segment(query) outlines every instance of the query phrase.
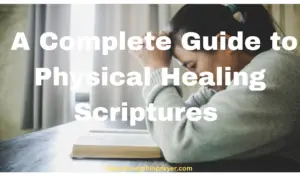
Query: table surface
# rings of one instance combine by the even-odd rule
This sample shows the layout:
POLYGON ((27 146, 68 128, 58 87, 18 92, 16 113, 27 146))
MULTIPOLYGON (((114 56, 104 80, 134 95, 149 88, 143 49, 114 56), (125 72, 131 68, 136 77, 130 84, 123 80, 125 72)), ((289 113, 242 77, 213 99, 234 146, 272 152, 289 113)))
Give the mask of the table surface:
MULTIPOLYGON (((86 132, 92 128, 106 128, 125 129, 130 127, 126 122, 118 122, 102 123, 93 123, 92 126, 90 122, 73 122, 55 127, 21 136, 11 140, 5 141, 0 141, 0 171, 5 172, 107 172, 106 167, 121 166, 135 167, 140 166, 156 167, 167 166, 173 166, 177 167, 188 166, 192 167, 194 171, 200 172, 203 171, 207 172, 211 171, 215 172, 254 171, 300 171, 300 166, 299 164, 287 159, 270 156, 266 156, 259 158, 248 160, 246 160, 210 162, 206 163, 174 164, 169 164, 162 159, 153 160, 121 159, 72 159, 70 156, 72 145, 76 138, 80 135, 86 132)), ((145 129, 145 124, 142 122, 133 127, 130 128, 145 129)))

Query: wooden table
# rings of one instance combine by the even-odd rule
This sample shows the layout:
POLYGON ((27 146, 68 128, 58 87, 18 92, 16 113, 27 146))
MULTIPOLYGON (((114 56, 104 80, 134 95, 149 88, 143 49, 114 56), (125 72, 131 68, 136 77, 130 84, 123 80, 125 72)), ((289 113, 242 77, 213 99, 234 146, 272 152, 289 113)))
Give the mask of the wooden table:
MULTIPOLYGON (((69 155, 71 151, 73 141, 81 134, 88 131, 91 127, 91 124, 87 122, 73 122, 67 124, 21 136, 11 140, 0 142, 0 171, 9 172, 63 172, 106 172, 106 166, 128 166, 132 167, 141 166, 172 166, 179 167, 186 166, 193 167, 193 171, 212 171, 217 172, 232 171, 300 171, 300 165, 292 161, 282 158, 267 156, 250 160, 228 161, 224 161, 204 163, 182 164, 170 165, 162 159, 154 160, 141 160, 131 159, 127 160, 107 159, 72 159, 69 155)), ((93 123, 92 128, 111 128, 124 129, 130 127, 124 122, 112 122, 110 123, 100 123, 102 124, 93 123)), ((143 129, 145 128, 145 124, 141 122, 134 128, 143 129)))

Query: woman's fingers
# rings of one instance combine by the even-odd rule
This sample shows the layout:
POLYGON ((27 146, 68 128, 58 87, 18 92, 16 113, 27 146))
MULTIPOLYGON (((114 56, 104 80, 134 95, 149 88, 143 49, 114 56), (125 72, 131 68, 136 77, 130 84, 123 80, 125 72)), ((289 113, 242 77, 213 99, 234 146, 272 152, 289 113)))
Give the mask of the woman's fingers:
POLYGON ((159 36, 168 36, 170 34, 168 32, 164 31, 160 31, 159 36))
POLYGON ((143 40, 142 44, 143 46, 141 49, 134 52, 132 52, 139 60, 143 66, 154 68, 160 68, 169 66, 171 58, 169 52, 165 49, 161 49, 161 47, 165 47, 166 43, 161 41, 165 40, 163 39, 159 41, 157 40, 158 38, 163 36, 167 36, 167 32, 153 33, 149 33, 149 31, 146 35, 142 36, 143 40), (162 45, 164 46, 159 46, 162 45))
MULTIPOLYGON (((142 53, 140 52, 147 52, 144 50, 151 50, 151 51, 155 50, 159 50, 160 46, 155 45, 157 44, 157 39, 160 37, 164 36, 168 36, 168 33, 164 31, 160 31, 159 33, 151 33, 151 35, 148 34, 150 33, 147 33, 143 36, 141 36, 143 42, 141 42, 143 43, 138 45, 142 45, 141 49, 139 51, 135 51, 135 53, 139 55, 140 54, 142 53)), ((161 47, 167 47, 165 46, 169 44, 163 43, 160 42, 161 47)), ((164 41, 164 40, 165 39, 161 40, 164 41)))

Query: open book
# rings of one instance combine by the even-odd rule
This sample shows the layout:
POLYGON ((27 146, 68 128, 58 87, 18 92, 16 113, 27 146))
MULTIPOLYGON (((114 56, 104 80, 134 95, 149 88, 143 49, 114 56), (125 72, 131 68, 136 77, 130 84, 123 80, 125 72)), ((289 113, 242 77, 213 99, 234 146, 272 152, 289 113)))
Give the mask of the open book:
POLYGON ((93 130, 87 134, 79 137, 73 145, 72 154, 70 155, 74 158, 159 158, 162 156, 159 148, 153 140, 146 130, 93 130))

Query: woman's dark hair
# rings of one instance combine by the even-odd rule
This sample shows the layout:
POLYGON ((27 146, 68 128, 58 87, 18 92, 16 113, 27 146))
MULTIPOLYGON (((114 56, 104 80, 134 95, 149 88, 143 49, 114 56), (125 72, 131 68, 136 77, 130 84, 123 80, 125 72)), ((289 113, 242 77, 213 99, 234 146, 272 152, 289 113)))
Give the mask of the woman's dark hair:
MULTIPOLYGON (((212 36, 216 36, 221 31, 226 31, 226 33, 232 36, 236 36, 238 31, 242 31, 243 33, 244 39, 250 36, 257 36, 260 40, 260 49, 250 53, 255 55, 265 51, 271 49, 272 45, 270 38, 275 30, 272 19, 267 10, 261 5, 235 5, 238 11, 240 11, 245 19, 244 23, 238 21, 234 18, 232 10, 228 6, 222 5, 189 4, 182 7, 175 15, 171 20, 171 27, 170 36, 174 43, 178 45, 179 38, 183 33, 188 32, 194 32, 201 36, 207 36, 211 39, 212 36)), ((245 47, 244 48, 246 52, 248 52, 245 47)))

